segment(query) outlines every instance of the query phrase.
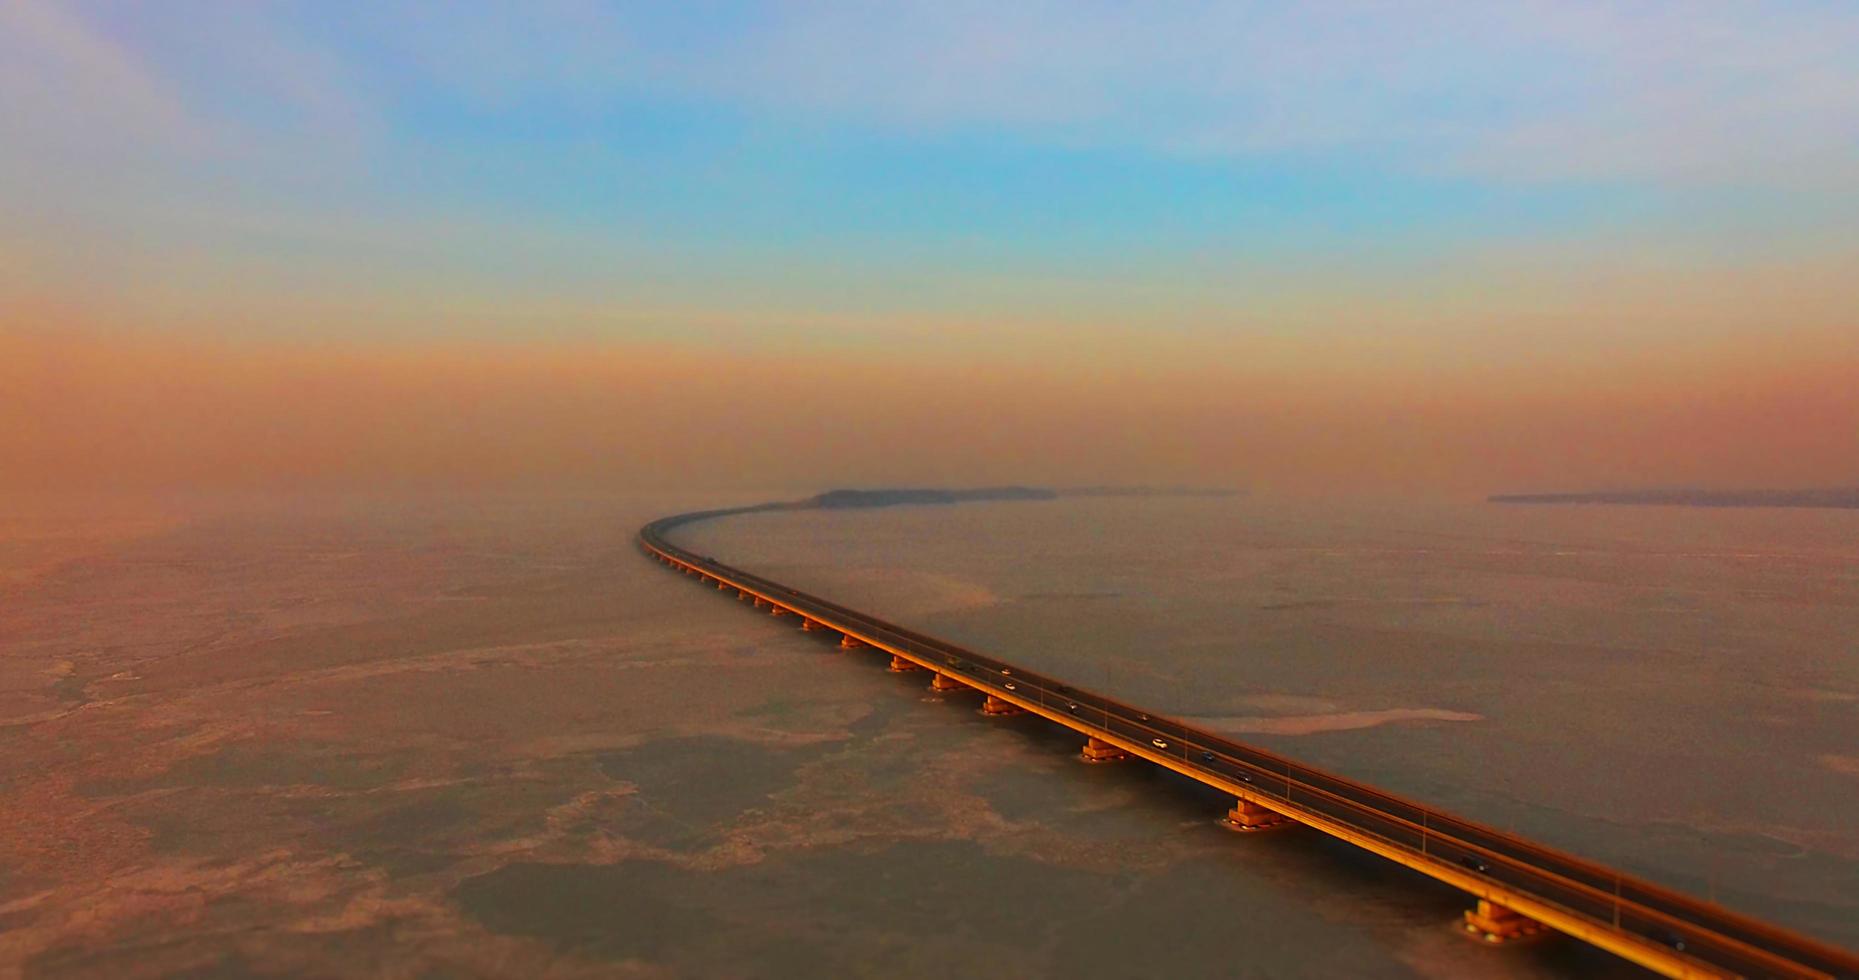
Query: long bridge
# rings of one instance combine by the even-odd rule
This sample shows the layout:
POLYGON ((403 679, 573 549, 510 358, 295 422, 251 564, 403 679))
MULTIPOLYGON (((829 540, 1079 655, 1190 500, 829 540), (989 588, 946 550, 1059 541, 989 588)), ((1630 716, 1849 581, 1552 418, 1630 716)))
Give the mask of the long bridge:
POLYGON ((890 655, 893 670, 927 670, 937 691, 978 691, 988 714, 1031 713, 1083 735, 1086 760, 1145 759, 1235 798, 1226 822, 1236 830, 1257 831, 1302 824, 1463 890, 1476 901, 1465 914, 1465 931, 1495 945, 1553 930, 1604 949, 1665 976, 1681 978, 1772 977, 1859 979, 1859 956, 1600 864, 1231 739, 820 598, 679 547, 664 537, 672 527, 767 508, 751 507, 676 514, 645 525, 637 536, 643 551, 665 564, 776 615, 794 617, 803 629, 836 631, 844 648, 867 648, 890 655))

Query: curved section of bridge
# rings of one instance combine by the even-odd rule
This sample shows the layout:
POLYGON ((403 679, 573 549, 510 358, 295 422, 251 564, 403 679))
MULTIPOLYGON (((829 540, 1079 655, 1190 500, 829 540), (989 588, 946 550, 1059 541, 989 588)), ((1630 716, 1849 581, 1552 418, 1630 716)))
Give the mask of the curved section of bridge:
POLYGON ((1297 823, 1348 842, 1466 891, 1478 904, 1466 917, 1466 930, 1490 942, 1505 942, 1551 928, 1671 977, 1838 977, 1859 980, 1859 956, 1602 865, 1190 725, 855 610, 681 548, 666 539, 666 531, 692 522, 765 509, 753 507, 695 512, 664 518, 642 527, 638 541, 647 555, 777 615, 792 615, 804 628, 837 630, 845 647, 867 647, 890 654, 895 667, 930 671, 939 690, 973 688, 995 714, 1030 712, 1086 736, 1086 758, 1136 757, 1150 761, 1235 797, 1229 822, 1241 830, 1297 823))

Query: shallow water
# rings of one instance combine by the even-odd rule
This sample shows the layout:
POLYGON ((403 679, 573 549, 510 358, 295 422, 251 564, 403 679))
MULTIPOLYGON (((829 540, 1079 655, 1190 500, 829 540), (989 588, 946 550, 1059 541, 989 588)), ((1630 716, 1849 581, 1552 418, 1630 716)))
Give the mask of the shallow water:
MULTIPOLYGON (((1566 941, 1493 951, 1454 931, 1463 895, 1316 834, 1231 835, 1214 822, 1227 801, 1153 766, 1081 764, 1075 736, 1031 718, 983 718, 970 694, 930 695, 924 682, 642 559, 629 540, 644 519, 721 500, 504 498, 261 505, 140 522, 111 538, 90 525, 32 530, 34 547, 0 554, 0 960, 0 973, 27 977, 332 976, 652 977, 886 975, 1587 977, 1635 973, 1609 956, 1566 941)), ((1741 571, 1690 602, 1732 626, 1740 612, 1711 612, 1725 588, 1787 592, 1802 614, 1773 614, 1778 646, 1738 648, 1789 668, 1763 684, 1734 673, 1641 690, 1642 720, 1623 720, 1574 666, 1705 653, 1581 637, 1588 623, 1625 618, 1660 556, 1606 584, 1529 567, 1492 585, 1477 546, 1445 561, 1411 555, 1415 533, 1372 512, 1349 528, 1257 503, 1101 501, 740 518, 686 532, 724 556, 905 620, 1233 728, 1329 765, 1646 864, 1720 841, 1750 867, 1782 867, 1804 897, 1776 914, 1808 926, 1851 906, 1849 773, 1812 757, 1852 757, 1849 660, 1819 654, 1820 638, 1850 634, 1850 577, 1836 521, 1800 535, 1798 563, 1755 584, 1741 571), (1710 775, 1748 764, 1753 731, 1801 807, 1794 839, 1738 830, 1771 818, 1710 775), (1599 734, 1653 727, 1687 737, 1656 748, 1711 760, 1659 786, 1572 763, 1624 755, 1599 734), (1575 653, 1511 659, 1491 637, 1529 624, 1569 636, 1527 648, 1575 653), (1742 704, 1718 715, 1717 743, 1696 743, 1697 719, 1660 715, 1684 702, 1742 704), (1529 590, 1615 608, 1581 618, 1506 598, 1529 590)), ((1634 521, 1583 539, 1657 552, 1634 521)), ((1532 555, 1567 548, 1567 530, 1513 534, 1532 555)), ((1604 677, 1656 677, 1657 660, 1604 677)))

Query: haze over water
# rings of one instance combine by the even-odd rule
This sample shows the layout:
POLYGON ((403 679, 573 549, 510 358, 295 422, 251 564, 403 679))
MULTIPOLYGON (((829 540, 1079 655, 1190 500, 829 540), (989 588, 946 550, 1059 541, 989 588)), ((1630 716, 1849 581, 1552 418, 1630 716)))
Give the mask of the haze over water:
MULTIPOLYGON (((1457 931, 1462 895, 1316 835, 1291 832, 1239 839, 1214 822, 1228 803, 1147 766, 1084 766, 1075 737, 1030 719, 985 719, 971 696, 929 697, 922 676, 886 674, 882 657, 854 654, 643 559, 629 541, 639 523, 698 501, 501 497, 241 503, 187 516, 13 522, 0 549, 0 770, 1 968, 30 977, 429 975, 600 976, 951 976, 1001 969, 1073 976, 1483 976, 1631 975, 1609 956, 1569 942, 1493 951, 1457 931)), ((906 619, 979 605, 967 573, 869 567, 851 577, 892 592, 884 607, 906 619)), ((1076 638, 1056 629, 1050 644, 1026 636, 1016 652, 1051 653, 1076 638)), ((964 558, 1000 572, 1025 567, 982 548, 964 558)), ((834 533, 891 534, 861 518, 834 533)), ((747 521, 711 529, 723 537, 757 530, 747 521)), ((1040 544, 1081 555, 1078 537, 1040 544)))

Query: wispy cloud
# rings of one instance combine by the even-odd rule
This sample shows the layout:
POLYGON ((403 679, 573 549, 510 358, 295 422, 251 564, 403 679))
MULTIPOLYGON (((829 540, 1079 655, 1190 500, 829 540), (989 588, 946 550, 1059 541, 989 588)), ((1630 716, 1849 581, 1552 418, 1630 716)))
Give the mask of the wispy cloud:
POLYGON ((680 17, 658 6, 547 3, 512 11, 409 5, 377 21, 439 79, 486 100, 541 94, 592 101, 647 91, 714 99, 800 117, 827 117, 890 128, 1009 127, 1032 138, 1233 157, 1275 153, 1374 152, 1380 165, 1499 179, 1658 179, 1779 184, 1852 180, 1859 171, 1859 8, 1833 3, 1651 2, 1393 3, 1359 0, 1320 4, 1035 2, 1007 4, 944 0, 933 3, 699 4, 680 17))
POLYGON ((153 7, 9 0, 0 47, 7 115, 33 139, 100 139, 99 132, 188 140, 214 131, 223 150, 253 131, 273 140, 289 129, 313 157, 382 136, 383 116, 434 93, 491 110, 539 102, 595 113, 619 100, 705 100, 801 124, 850 124, 897 132, 998 129, 1025 140, 1216 157, 1356 154, 1356 164, 1497 180, 1658 180, 1782 185, 1848 183, 1859 177, 1859 7, 1809 1, 1761 4, 1728 0, 1630 3, 1341 0, 1323 4, 1033 0, 1009 5, 963 0, 878 5, 836 2, 654 4, 551 0, 519 5, 401 0, 365 5, 253 5, 210 0, 153 7))
POLYGON ((0 100, 10 133, 11 156, 86 137, 100 141, 112 131, 130 133, 137 139, 186 142, 199 127, 180 96, 138 52, 96 30, 80 13, 63 5, 39 0, 9 0, 0 7, 0 100))

